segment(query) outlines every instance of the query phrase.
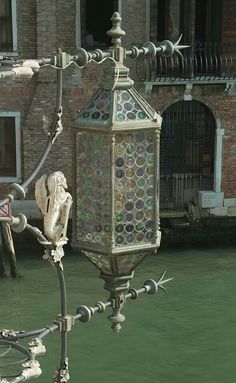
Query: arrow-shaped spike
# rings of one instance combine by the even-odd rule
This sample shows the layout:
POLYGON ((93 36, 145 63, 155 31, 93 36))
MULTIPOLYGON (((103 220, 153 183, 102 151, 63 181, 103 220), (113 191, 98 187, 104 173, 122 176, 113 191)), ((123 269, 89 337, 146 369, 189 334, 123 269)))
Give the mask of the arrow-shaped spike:
POLYGON ((172 278, 168 278, 170 279, 163 280, 166 273, 166 269, 159 278, 156 283, 157 283, 158 287, 159 286, 172 280, 174 279, 172 278))
POLYGON ((157 283, 161 282, 160 285, 163 284, 164 284, 174 279, 175 278, 170 278, 165 280, 159 281, 157 283))
POLYGON ((165 276, 166 270, 162 275, 157 282, 157 284, 158 288, 162 289, 167 295, 168 293, 164 286, 163 285, 168 282, 174 279, 175 278, 171 278, 163 280, 164 274, 165 276))
POLYGON ((162 285, 164 284, 174 279, 175 278, 171 278, 164 280, 159 284, 158 283, 158 288, 162 289, 167 295, 168 293, 164 286, 162 285))
POLYGON ((159 278, 157 282, 157 283, 163 280, 164 277, 166 273, 166 269, 159 278))
POLYGON ((177 41, 174 43, 174 46, 177 46, 180 42, 182 38, 182 34, 181 34, 177 41))
POLYGON ((164 277, 166 273, 166 271, 163 272, 163 273, 157 281, 150 279, 145 282, 143 288, 139 290, 138 289, 138 293, 145 292, 150 295, 152 295, 156 294, 159 288, 165 291, 166 293, 166 291, 163 285, 172 280, 173 278, 164 279, 164 277))
POLYGON ((165 288, 164 286, 160 285, 158 287, 163 290, 167 295, 168 293, 168 292, 165 288))
POLYGON ((174 51, 177 53, 183 58, 183 56, 181 52, 180 51, 180 50, 191 47, 188 45, 179 45, 180 42, 182 38, 182 33, 179 38, 174 44, 174 51))

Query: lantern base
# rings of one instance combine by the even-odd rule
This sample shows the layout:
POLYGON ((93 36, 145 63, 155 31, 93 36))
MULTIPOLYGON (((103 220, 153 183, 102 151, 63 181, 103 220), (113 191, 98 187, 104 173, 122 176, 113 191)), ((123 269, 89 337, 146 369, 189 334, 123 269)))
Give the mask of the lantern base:
POLYGON ((111 329, 112 327, 113 332, 118 333, 121 329, 121 323, 125 321, 125 316, 121 313, 121 309, 122 309, 125 303, 125 297, 123 292, 129 288, 130 280, 134 279, 133 278, 134 272, 129 275, 117 276, 108 275, 101 272, 100 276, 105 282, 104 288, 110 292, 110 296, 109 301, 111 302, 111 306, 113 311, 111 315, 108 318, 112 323, 111 329))

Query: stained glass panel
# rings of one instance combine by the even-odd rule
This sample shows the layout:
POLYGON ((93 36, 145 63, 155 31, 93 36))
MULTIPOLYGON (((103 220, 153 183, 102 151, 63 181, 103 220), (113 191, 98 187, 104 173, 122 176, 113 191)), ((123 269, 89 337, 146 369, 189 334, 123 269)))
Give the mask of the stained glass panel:
POLYGON ((134 120, 143 120, 147 118, 148 117, 144 110, 143 109, 132 96, 129 92, 128 90, 122 90, 117 92, 117 102, 116 119, 117 121, 134 120))
POLYGON ((136 254, 132 254, 120 256, 117 262, 118 264, 119 275, 125 274, 126 275, 130 273, 134 270, 138 263, 142 261, 143 259, 147 254, 148 253, 138 253, 136 254))
POLYGON ((117 246, 134 245, 148 243, 153 243, 155 231, 155 218, 154 214, 155 192, 154 181, 155 149, 154 145, 155 133, 151 132, 140 131, 138 132, 120 134, 116 136, 115 158, 115 241, 117 246))
POLYGON ((106 121, 109 119, 110 115, 110 107, 111 103, 110 101, 111 97, 110 96, 110 92, 105 90, 101 90, 103 91, 98 91, 96 95, 94 97, 89 103, 85 109, 83 109, 79 115, 79 118, 91 121, 106 121))
POLYGON ((77 222, 77 236, 78 240, 88 242, 94 244, 106 246, 110 245, 111 229, 110 192, 111 188, 110 183, 110 137, 104 134, 97 134, 81 132, 77 136, 77 222))
POLYGON ((86 255, 99 270, 108 275, 126 275, 130 274, 141 261, 148 253, 143 253, 119 255, 115 255, 109 254, 105 255, 103 254, 101 255, 97 253, 91 252, 85 252, 86 255))
POLYGON ((112 275, 112 273, 110 265, 110 257, 106 255, 102 254, 102 255, 96 253, 90 252, 85 252, 86 255, 92 262, 97 268, 105 274, 112 275))

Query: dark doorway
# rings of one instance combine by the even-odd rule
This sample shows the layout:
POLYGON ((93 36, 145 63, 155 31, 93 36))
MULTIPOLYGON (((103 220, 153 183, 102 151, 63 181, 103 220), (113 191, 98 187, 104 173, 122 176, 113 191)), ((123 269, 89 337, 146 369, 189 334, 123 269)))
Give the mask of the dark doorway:
POLYGON ((170 106, 163 114, 163 119, 160 146, 160 205, 162 209, 171 209, 175 210, 184 208, 196 198, 199 190, 213 190, 214 168, 214 152, 215 120, 211 110, 199 101, 180 101, 170 106))

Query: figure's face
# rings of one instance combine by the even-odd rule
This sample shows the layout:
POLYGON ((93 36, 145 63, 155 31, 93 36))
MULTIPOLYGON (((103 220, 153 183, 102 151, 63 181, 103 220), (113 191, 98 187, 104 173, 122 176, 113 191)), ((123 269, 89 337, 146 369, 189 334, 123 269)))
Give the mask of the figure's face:
POLYGON ((59 180, 60 182, 59 183, 63 188, 67 189, 67 182, 65 177, 63 173, 60 172, 60 176, 59 180))
POLYGON ((63 186, 66 190, 68 186, 67 187, 67 182, 65 176, 63 179, 63 186))

